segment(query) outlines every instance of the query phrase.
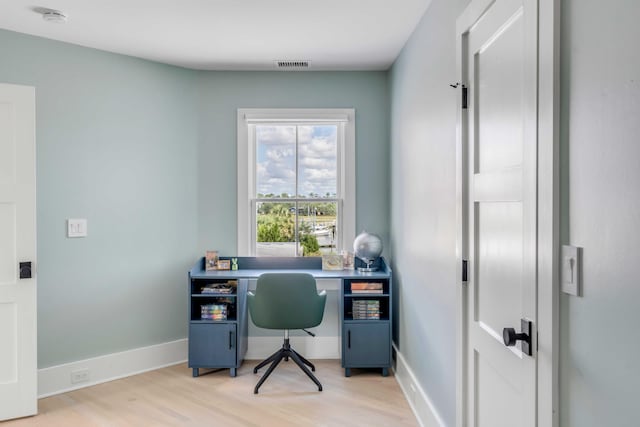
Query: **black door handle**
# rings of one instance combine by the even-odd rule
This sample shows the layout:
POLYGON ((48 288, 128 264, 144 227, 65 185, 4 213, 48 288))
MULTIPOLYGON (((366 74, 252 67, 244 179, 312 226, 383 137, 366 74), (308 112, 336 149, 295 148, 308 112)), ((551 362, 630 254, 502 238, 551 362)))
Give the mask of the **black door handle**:
POLYGON ((351 332, 352 331, 348 330, 348 346, 349 350, 351 346, 351 332))
POLYGON ((503 341, 506 346, 514 346, 518 340, 523 340, 521 341, 529 342, 529 336, 525 333, 516 333, 514 328, 503 328, 503 341))
POLYGON ((232 343, 233 331, 230 330, 229 333, 229 349, 232 349, 232 343))
POLYGON ((517 334, 514 328, 503 328, 503 341, 506 346, 510 347, 515 345, 517 341, 522 341, 522 352, 530 356, 532 355, 531 336, 532 322, 521 318, 521 332, 517 334))

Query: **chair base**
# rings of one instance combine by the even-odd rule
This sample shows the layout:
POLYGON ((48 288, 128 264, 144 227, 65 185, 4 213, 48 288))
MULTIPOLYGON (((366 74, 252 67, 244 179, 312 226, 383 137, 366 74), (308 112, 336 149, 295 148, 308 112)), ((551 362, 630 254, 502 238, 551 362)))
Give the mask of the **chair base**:
POLYGON ((257 394, 260 387, 282 360, 284 358, 286 362, 290 357, 302 370, 318 387, 318 391, 322 391, 322 385, 307 367, 310 367, 312 371, 315 371, 315 366, 289 346, 289 339, 285 338, 282 348, 277 351, 257 365, 253 370, 254 374, 258 372, 259 369, 270 363, 271 364, 254 388, 254 394, 257 394))

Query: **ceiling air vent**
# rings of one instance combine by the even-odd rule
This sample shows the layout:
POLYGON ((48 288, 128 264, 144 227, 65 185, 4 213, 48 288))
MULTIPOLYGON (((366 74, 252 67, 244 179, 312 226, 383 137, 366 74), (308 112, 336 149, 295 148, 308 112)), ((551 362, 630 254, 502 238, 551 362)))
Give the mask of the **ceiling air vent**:
POLYGON ((304 60, 276 60, 275 63, 277 69, 282 70, 288 70, 292 71, 299 70, 308 70, 310 67, 310 61, 304 60))
POLYGON ((66 22, 68 17, 64 12, 57 10, 40 7, 38 7, 31 9, 35 12, 41 14, 44 20, 48 22, 58 23, 62 23, 66 22))

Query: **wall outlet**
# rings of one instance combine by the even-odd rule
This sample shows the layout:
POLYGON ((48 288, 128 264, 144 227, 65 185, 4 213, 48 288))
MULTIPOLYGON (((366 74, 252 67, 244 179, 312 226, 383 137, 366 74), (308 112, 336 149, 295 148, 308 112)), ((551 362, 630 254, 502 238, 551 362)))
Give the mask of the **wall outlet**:
POLYGON ((416 396, 417 392, 415 384, 414 384, 412 380, 409 384, 410 392, 410 399, 412 403, 415 403, 416 399, 416 396))
POLYGON ((84 368, 86 369, 80 369, 73 371, 71 371, 71 383, 74 384, 84 382, 86 382, 90 380, 90 373, 89 369, 84 368))

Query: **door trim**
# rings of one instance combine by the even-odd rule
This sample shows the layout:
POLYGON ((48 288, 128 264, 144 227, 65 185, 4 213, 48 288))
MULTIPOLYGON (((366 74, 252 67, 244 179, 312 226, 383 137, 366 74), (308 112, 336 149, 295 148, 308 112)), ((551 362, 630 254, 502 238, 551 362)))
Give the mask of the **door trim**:
MULTIPOLYGON (((538 148, 537 185, 538 189, 537 212, 537 279, 538 318, 537 383, 537 426, 542 427, 557 427, 559 418, 558 403, 559 305, 558 280, 559 214, 559 52, 560 0, 538 0, 538 148)), ((468 154, 465 146, 467 113, 462 107, 462 95, 457 104, 456 157, 456 265, 461 267, 463 259, 468 259, 468 247, 465 237, 467 232, 468 192, 466 181, 468 154)), ((456 427, 466 427, 467 383, 466 359, 468 290, 457 268, 456 312, 456 427)), ((469 31, 477 21, 496 0, 473 0, 457 20, 456 43, 457 81, 466 86, 463 56, 463 44, 469 31)))

